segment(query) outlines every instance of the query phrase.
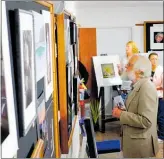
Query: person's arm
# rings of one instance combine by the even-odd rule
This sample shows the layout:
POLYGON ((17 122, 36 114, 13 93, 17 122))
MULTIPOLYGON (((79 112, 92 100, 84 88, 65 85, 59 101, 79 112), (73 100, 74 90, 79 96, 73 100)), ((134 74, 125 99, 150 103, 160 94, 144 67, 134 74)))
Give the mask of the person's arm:
POLYGON ((120 116, 120 122, 123 124, 128 125, 133 127, 142 128, 147 128, 151 127, 152 123, 152 116, 154 116, 154 113, 157 113, 153 110, 158 109, 155 107, 158 107, 158 101, 157 97, 156 92, 152 91, 150 91, 151 87, 148 91, 148 89, 142 89, 142 91, 139 98, 138 113, 136 114, 131 112, 123 111, 122 112, 120 116))

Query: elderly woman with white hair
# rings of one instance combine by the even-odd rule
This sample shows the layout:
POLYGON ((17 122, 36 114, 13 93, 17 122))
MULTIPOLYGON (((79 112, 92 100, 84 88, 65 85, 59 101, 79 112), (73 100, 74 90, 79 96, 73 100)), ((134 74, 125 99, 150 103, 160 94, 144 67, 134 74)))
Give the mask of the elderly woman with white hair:
POLYGON ((113 116, 119 118, 121 123, 123 127, 123 156, 126 158, 142 158, 153 157, 157 154, 158 150, 157 124, 158 97, 156 89, 154 85, 150 80, 151 72, 151 64, 149 60, 145 56, 134 55, 129 61, 127 65, 126 70, 128 78, 132 81, 133 85, 133 90, 129 93, 125 104, 126 106, 126 112, 116 107, 113 110, 113 116))

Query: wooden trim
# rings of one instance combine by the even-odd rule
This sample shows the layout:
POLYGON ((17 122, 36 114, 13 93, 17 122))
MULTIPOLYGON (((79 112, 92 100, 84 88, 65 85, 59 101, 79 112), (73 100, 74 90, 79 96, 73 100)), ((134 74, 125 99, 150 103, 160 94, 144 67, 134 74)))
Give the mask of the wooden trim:
POLYGON ((37 142, 33 152, 31 156, 31 158, 43 158, 44 157, 43 153, 44 155, 44 141, 41 139, 39 139, 38 142, 37 142))
POLYGON ((64 29, 64 12, 63 14, 57 15, 57 35, 58 43, 57 41, 58 49, 58 71, 59 89, 59 96, 60 114, 60 124, 61 146, 61 151, 63 154, 67 154, 68 152, 68 129, 67 112, 67 101, 66 78, 66 63, 65 50, 65 46, 64 29))
POLYGON ((144 34, 143 32, 144 36, 143 34, 144 38, 144 51, 146 54, 146 22, 144 22, 144 34))
POLYGON ((51 38, 52 42, 52 61, 53 77, 53 95, 52 93, 53 97, 53 115, 54 123, 53 121, 54 125, 53 124, 54 132, 53 130, 54 134, 54 138, 55 158, 60 158, 60 149, 59 136, 59 132, 58 115, 58 105, 57 88, 57 79, 56 75, 57 77, 56 65, 56 61, 54 57, 56 57, 55 52, 55 34, 54 27, 55 29, 54 14, 54 4, 52 2, 48 1, 35 1, 35 2, 44 6, 48 7, 51 14, 51 29, 52 37, 51 35, 52 39, 51 38))
POLYGON ((58 114, 58 98, 57 93, 58 95, 57 79, 57 72, 56 61, 56 57, 55 40, 55 30, 54 13, 51 13, 52 25, 51 23, 52 27, 51 26, 52 30, 52 51, 53 49, 52 54, 53 59, 52 57, 53 71, 53 102, 54 100, 53 105, 53 109, 54 123, 54 127, 53 125, 54 131, 54 140, 55 146, 54 144, 55 152, 55 158, 60 158, 60 142, 59 131, 58 114))
POLYGON ((76 124, 77 119, 77 115, 76 114, 73 126, 69 139, 68 144, 69 149, 71 145, 72 144, 72 140, 74 132, 74 131, 76 124))
POLYGON ((144 24, 135 24, 135 26, 144 26, 144 24))
POLYGON ((144 23, 151 23, 160 24, 164 24, 164 21, 144 21, 144 23))

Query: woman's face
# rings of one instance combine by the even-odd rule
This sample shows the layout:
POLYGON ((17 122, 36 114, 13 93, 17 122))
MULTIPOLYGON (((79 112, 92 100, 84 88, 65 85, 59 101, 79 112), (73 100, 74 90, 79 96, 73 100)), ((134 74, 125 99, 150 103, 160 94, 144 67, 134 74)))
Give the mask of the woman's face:
POLYGON ((133 55, 132 50, 132 45, 131 44, 127 44, 126 47, 126 56, 129 57, 133 55))

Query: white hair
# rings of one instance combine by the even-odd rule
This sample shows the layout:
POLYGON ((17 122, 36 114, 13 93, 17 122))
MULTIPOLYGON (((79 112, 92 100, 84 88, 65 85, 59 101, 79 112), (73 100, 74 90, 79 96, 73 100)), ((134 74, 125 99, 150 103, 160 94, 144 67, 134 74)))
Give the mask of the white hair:
MULTIPOLYGON (((134 65, 133 69, 138 71, 139 70, 143 72, 143 73, 140 74, 140 77, 143 78, 147 78, 151 76, 152 66, 150 60, 146 57, 140 55, 136 55, 138 56, 138 58, 134 65)), ((136 56, 135 54, 134 56, 136 56)))

